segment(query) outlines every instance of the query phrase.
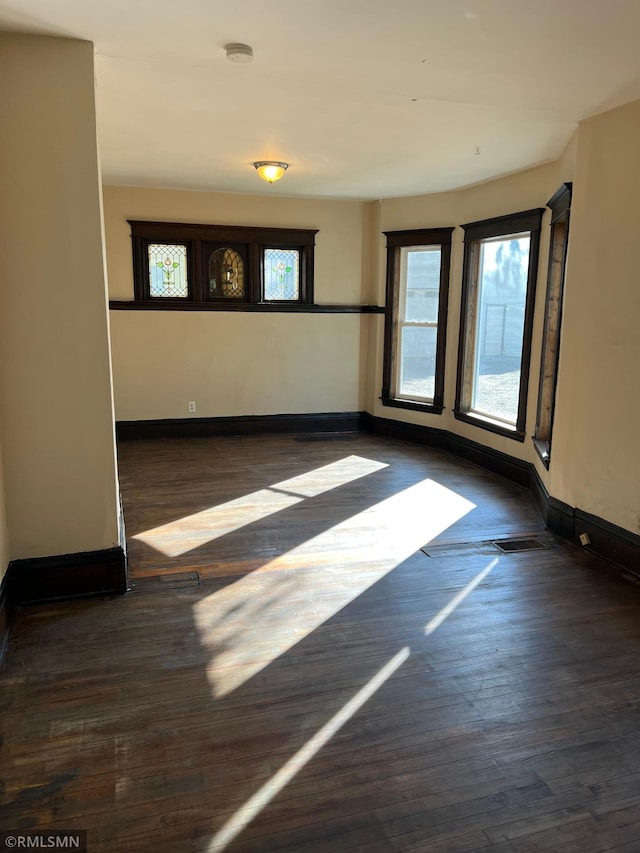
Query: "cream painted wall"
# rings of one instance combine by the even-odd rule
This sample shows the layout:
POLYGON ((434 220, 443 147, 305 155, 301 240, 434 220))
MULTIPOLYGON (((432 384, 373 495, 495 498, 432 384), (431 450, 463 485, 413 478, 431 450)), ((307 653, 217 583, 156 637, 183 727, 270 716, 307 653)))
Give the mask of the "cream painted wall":
POLYGON ((570 230, 557 400, 549 491, 558 498, 637 533, 640 529, 640 283, 637 236, 640 231, 640 160, 637 153, 640 134, 640 100, 580 123, 570 230))
MULTIPOLYGON (((571 154, 568 150, 561 161, 454 192, 386 200, 376 204, 380 209, 380 232, 393 230, 452 226, 538 207, 543 207, 562 182, 571 178, 571 154)), ((463 252, 463 230, 458 226, 453 233, 445 381, 445 411, 440 415, 430 415, 383 406, 379 399, 382 385, 383 317, 376 317, 376 328, 370 348, 370 357, 375 365, 375 374, 367 408, 377 416, 446 429, 513 456, 529 460, 535 455, 529 440, 523 444, 456 420, 452 411, 455 399, 463 252)), ((535 422, 542 316, 546 283, 546 263, 549 235, 547 211, 543 220, 536 298, 536 311, 527 415, 527 435, 532 434, 535 422)), ((382 260, 378 265, 378 283, 377 300, 384 305, 385 265, 382 260)), ((384 257, 385 237, 381 233, 378 246, 384 257)))
POLYGON ((363 258, 367 258, 369 233, 364 215, 365 205, 359 202, 287 198, 269 195, 270 187, 256 177, 257 185, 265 188, 260 195, 246 195, 104 186, 103 190, 109 288, 110 299, 133 299, 133 288, 130 228, 126 220, 131 219, 219 224, 319 229, 316 239, 315 258, 315 302, 323 304, 358 304, 362 302, 367 277, 363 258))
MULTIPOLYGON (((192 399, 197 405, 196 417, 233 416, 237 415, 358 411, 364 406, 363 370, 367 360, 367 317, 359 314, 284 314, 116 311, 110 311, 116 414, 118 420, 188 417, 187 404, 192 399)), ((132 299, 133 293, 130 230, 126 219, 157 220, 319 229, 315 252, 315 301, 319 304, 361 304, 367 301, 370 226, 368 205, 350 202, 270 197, 267 184, 262 195, 250 196, 112 187, 104 187, 105 218, 110 295, 113 299, 132 299)))
POLYGON ((12 558, 36 557, 100 549, 118 544, 117 489, 100 198, 100 185, 95 124, 93 46, 87 42, 3 33, 0 37, 0 110, 3 126, 0 143, 0 252, 2 256, 0 298, 1 333, 0 338, 0 426, 12 558))
MULTIPOLYGON (((461 230, 457 227, 453 237, 450 310, 447 334, 446 411, 440 417, 383 407, 379 401, 383 343, 383 319, 375 318, 369 346, 370 370, 367 386, 367 408, 378 416, 447 429, 490 447, 533 462, 552 496, 636 533, 640 532, 640 447, 637 424, 640 419, 640 293, 636 244, 640 221, 638 202, 640 171, 636 142, 640 135, 640 101, 584 121, 557 162, 463 190, 436 195, 388 200, 376 205, 380 231, 453 225, 542 206, 563 182, 574 181, 558 385, 551 466, 546 472, 527 437, 523 445, 454 420, 451 410, 455 397, 456 365, 463 249, 461 230)), ((549 213, 543 220, 533 339, 526 436, 534 433, 548 256, 549 213)), ((377 272, 378 300, 384 300, 384 262, 379 260, 377 272)))
POLYGON ((237 416, 263 414, 356 411, 359 404, 360 315, 223 313, 211 312, 147 312, 113 311, 111 321, 117 418, 123 420, 188 417, 187 401, 196 401, 196 417, 237 416))
POLYGON ((0 583, 6 573, 10 558, 10 545, 6 511, 6 502, 4 482, 4 471, 1 448, 0 449, 0 583))

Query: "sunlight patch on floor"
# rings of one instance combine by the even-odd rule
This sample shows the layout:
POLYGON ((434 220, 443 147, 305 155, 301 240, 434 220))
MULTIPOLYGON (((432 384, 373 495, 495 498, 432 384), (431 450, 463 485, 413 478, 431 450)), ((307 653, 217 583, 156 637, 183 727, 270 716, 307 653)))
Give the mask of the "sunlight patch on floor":
POLYGON ((271 488, 304 497, 313 497, 347 484, 378 471, 389 467, 387 463, 358 456, 353 455, 314 469, 308 472, 271 485, 271 488))
MULTIPOLYGON (((410 656, 412 650, 406 645, 390 660, 335 714, 265 783, 230 817, 211 839, 207 853, 222 853, 237 837, 368 701, 394 674, 410 656)), ((457 608, 496 566, 500 559, 496 557, 454 596, 425 627, 425 635, 431 635, 457 608)))
POLYGON ((131 537, 170 557, 178 557, 205 544, 286 509, 308 498, 313 497, 347 484, 387 467, 386 463, 353 455, 233 500, 212 507, 143 532, 131 537))
POLYGON ((321 728, 237 811, 232 815, 211 840, 208 849, 209 853, 218 853, 226 848, 240 833, 338 732, 387 681, 402 665, 410 655, 410 647, 405 647, 389 661, 321 728))
POLYGON ((482 581, 493 569, 499 563, 499 558, 496 557, 480 572, 434 617, 429 622, 425 627, 425 635, 428 636, 445 621, 448 617, 462 602, 482 581))
POLYGON ((194 616, 203 646, 212 653, 207 673, 216 697, 228 695, 303 639, 430 541, 472 510, 476 505, 433 480, 426 479, 329 528, 235 582, 200 600, 194 607, 194 616))

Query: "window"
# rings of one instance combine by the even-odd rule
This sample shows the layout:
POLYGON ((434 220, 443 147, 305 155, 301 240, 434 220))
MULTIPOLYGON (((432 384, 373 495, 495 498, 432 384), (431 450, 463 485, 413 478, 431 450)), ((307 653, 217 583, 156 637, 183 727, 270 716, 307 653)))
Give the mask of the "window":
POLYGON ((270 300, 299 299, 299 250, 266 248, 264 252, 265 285, 264 289, 265 299, 270 300))
POLYGON ((545 466, 549 468, 551 445, 551 441, 559 359, 559 349, 563 293, 567 253, 572 184, 566 182, 554 195, 547 204, 552 214, 548 272, 543 335, 537 414, 534 438, 534 444, 545 466))
POLYGON ((464 225, 465 240, 460 337, 455 417, 517 440, 524 441, 532 327, 542 208, 464 225))
POLYGON ((148 248, 149 284, 149 292, 151 297, 165 297, 188 298, 187 248, 185 244, 167 244, 149 243, 148 248))
POLYGON ((385 317, 385 339, 382 401, 386 405, 439 413, 443 410, 445 345, 452 228, 387 232, 387 287, 385 317))
POLYGON ((316 230, 309 230, 199 225, 171 223, 130 221, 133 245, 135 301, 144 308, 163 303, 178 308, 205 307, 223 310, 243 309, 249 306, 288 305, 313 305, 313 256, 316 230))

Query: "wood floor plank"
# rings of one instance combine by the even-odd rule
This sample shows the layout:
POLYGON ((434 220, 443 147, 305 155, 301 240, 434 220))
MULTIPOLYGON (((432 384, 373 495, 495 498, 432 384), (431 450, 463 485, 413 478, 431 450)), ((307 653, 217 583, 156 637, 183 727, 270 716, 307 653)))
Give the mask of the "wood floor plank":
POLYGON ((366 436, 347 442, 298 442, 291 436, 127 442, 118 448, 133 590, 123 598, 57 603, 20 609, 0 677, 0 828, 87 829, 91 852, 214 853, 353 853, 576 851, 583 853, 631 849, 640 827, 640 734, 638 653, 640 649, 640 589, 604 563, 545 532, 527 492, 443 452, 366 436), (511 536, 540 537, 545 549, 503 555, 491 542, 511 536))

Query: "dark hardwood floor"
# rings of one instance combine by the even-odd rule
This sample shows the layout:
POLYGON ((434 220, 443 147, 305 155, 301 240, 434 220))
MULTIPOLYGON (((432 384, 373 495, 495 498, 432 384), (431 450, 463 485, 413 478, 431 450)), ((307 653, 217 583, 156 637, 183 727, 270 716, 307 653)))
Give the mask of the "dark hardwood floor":
POLYGON ((130 553, 132 590, 125 597, 26 607, 19 612, 0 677, 2 803, 0 829, 86 829, 90 851, 334 853, 573 851, 638 851, 640 847, 640 587, 601 561, 545 532, 528 493, 445 453, 366 436, 311 440, 272 436, 125 443, 120 448, 121 480, 130 553), (535 538, 544 548, 505 555, 492 542, 509 537, 535 538))

